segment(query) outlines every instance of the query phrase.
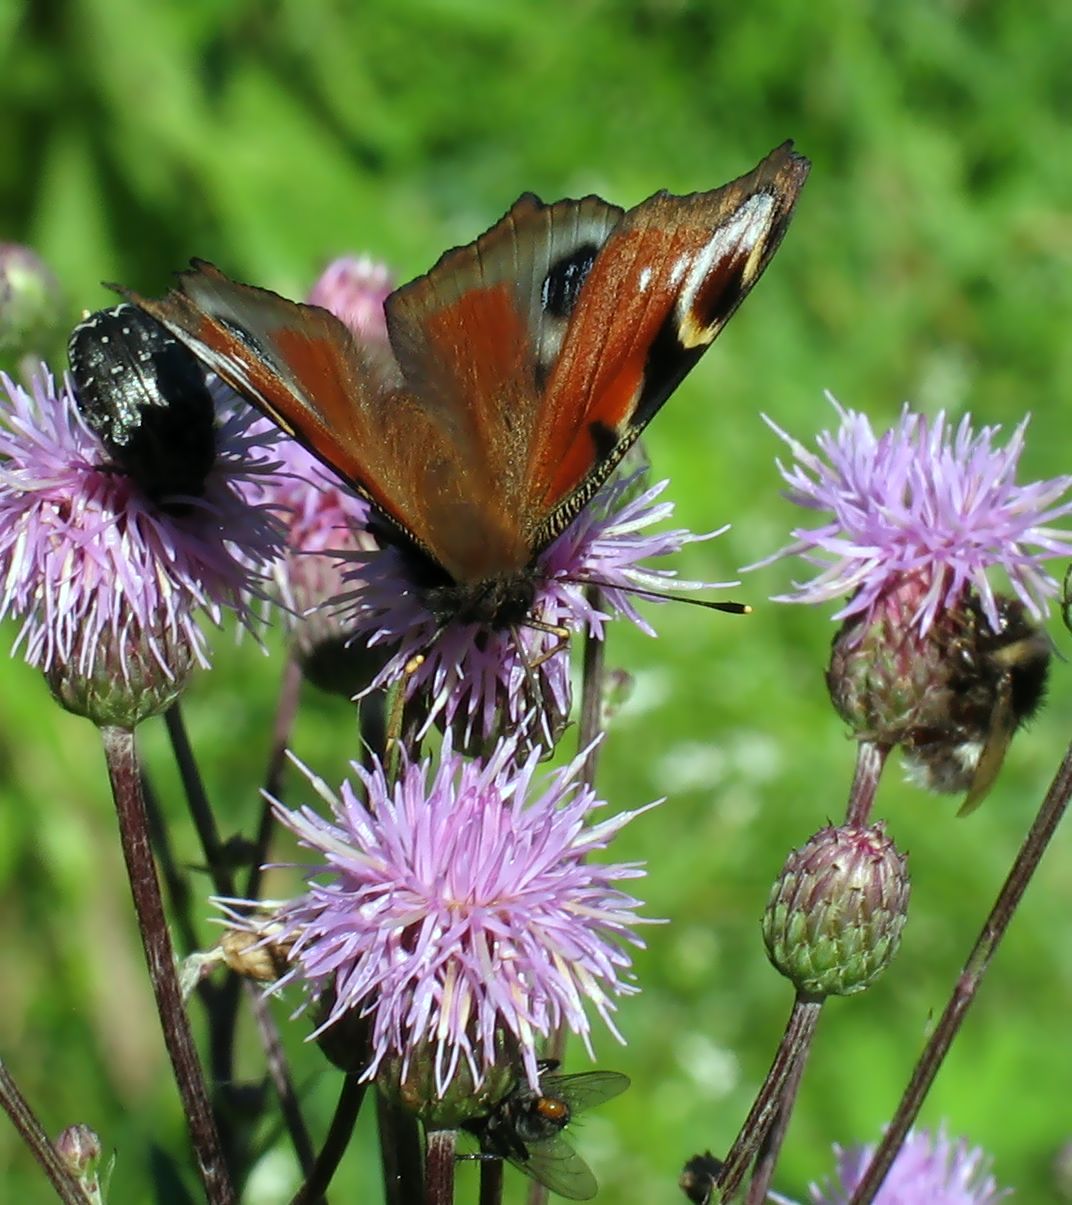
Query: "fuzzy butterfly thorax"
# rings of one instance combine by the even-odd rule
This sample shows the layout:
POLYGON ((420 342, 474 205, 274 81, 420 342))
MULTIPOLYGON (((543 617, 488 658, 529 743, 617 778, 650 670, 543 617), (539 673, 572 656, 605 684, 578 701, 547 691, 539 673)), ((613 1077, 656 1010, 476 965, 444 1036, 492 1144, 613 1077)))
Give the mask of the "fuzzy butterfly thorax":
POLYGON ((429 272, 390 294, 384 306, 389 346, 358 341, 333 314, 230 279, 210 264, 197 260, 163 300, 128 296, 188 345, 224 381, 255 404, 370 502, 422 565, 421 596, 438 623, 454 619, 500 629, 523 622, 533 612, 539 557, 580 513, 757 281, 783 237, 810 165, 786 143, 741 178, 713 191, 682 196, 659 193, 627 211, 593 196, 547 204, 523 195, 500 221, 473 243, 447 252, 429 272))

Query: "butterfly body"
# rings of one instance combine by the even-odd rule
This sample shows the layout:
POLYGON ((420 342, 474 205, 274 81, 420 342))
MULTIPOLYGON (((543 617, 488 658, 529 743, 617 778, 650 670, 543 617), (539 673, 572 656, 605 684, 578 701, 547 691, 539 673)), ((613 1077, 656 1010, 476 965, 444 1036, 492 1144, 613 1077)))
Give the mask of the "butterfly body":
POLYGON ((434 616, 503 629, 526 619, 534 605, 538 558, 595 494, 636 438, 724 325, 765 267, 784 233, 809 165, 785 144, 744 177, 712 192, 678 197, 661 192, 627 212, 596 197, 546 204, 523 195, 500 221, 471 244, 447 252, 428 273, 395 291, 385 301, 386 341, 357 340, 334 315, 231 280, 211 265, 197 260, 169 295, 157 301, 130 295, 228 383, 274 419, 373 504, 395 538, 421 562, 422 600, 434 616))

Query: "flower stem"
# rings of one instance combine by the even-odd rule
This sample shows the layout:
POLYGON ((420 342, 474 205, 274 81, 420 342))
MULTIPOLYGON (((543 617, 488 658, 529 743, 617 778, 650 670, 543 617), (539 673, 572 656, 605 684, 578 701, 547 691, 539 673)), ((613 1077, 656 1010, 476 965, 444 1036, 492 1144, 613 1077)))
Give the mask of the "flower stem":
MULTIPOLYGON (((597 757, 602 745, 590 747, 600 734, 605 682, 605 640, 594 638, 589 632, 585 638, 582 672, 582 687, 578 741, 581 749, 589 748, 581 776, 583 783, 594 785, 597 767, 597 757)), ((587 600, 592 608, 598 610, 600 603, 600 591, 595 586, 587 589, 587 600)))
POLYGON ((324 1195, 349 1144, 368 1084, 352 1075, 345 1075, 339 1098, 325 1142, 303 1184, 291 1201, 291 1205, 316 1205, 324 1199, 324 1195))
POLYGON ((409 1113, 385 1099, 382 1093, 377 1093, 377 1112, 386 1205, 422 1205, 424 1199, 422 1179, 422 1145, 416 1119, 409 1113))
POLYGON ((49 1180, 64 1205, 87 1205, 87 1198, 64 1164, 33 1111, 8 1071, 4 1062, 0 1059, 0 1104, 49 1180))
POLYGON ((882 771, 890 752, 890 746, 861 739, 858 743, 855 770, 846 815, 846 824, 858 827, 867 827, 882 771))
MULTIPOLYGON (((265 1054, 268 1071, 278 1097, 284 1122, 304 1174, 309 1175, 313 1162, 313 1148, 298 1102, 277 1026, 258 988, 234 975, 226 981, 209 1016, 212 1076, 227 1092, 233 1082, 234 1043, 240 994, 244 992, 252 1011, 265 1054)), ((215 891, 221 896, 232 897, 235 892, 234 877, 226 860, 224 847, 187 732, 178 702, 166 711, 166 724, 187 799, 215 891)), ((286 675, 274 727, 275 734, 289 730, 286 713, 292 721, 300 675, 295 683, 286 675), (288 693, 287 685, 292 685, 293 694, 288 693)), ((257 846, 249 878, 254 888, 244 898, 252 899, 259 888, 259 871, 267 850, 257 846)), ((270 838, 271 829, 262 820, 258 840, 270 838)), ((276 750, 274 746, 268 774, 278 774, 276 750)))
POLYGON ((231 1205, 237 1200, 224 1160, 200 1064, 181 997, 174 956, 149 841, 147 816, 141 792, 133 731, 106 726, 100 730, 118 817, 122 846, 146 958, 166 1044, 183 1104, 201 1178, 209 1205, 231 1205))
POLYGON ((786 1091, 798 1066, 807 1058, 822 1006, 821 1000, 798 993, 782 1038, 766 1079, 724 1163, 717 1185, 720 1201, 730 1201, 739 1188, 745 1174, 761 1146, 786 1096, 786 1091))
POLYGON ((275 823, 273 808, 266 796, 280 797, 283 770, 286 764, 286 752, 297 711, 302 680, 302 670, 298 661, 292 654, 285 664, 273 721, 271 744, 263 785, 261 808, 250 867, 243 891, 243 899, 258 899, 263 871, 263 866, 267 859, 275 823))
POLYGON ((428 1133, 425 1172, 425 1205, 453 1205, 454 1197, 454 1187, 456 1132, 452 1130, 435 1130, 428 1133))
POLYGON ((501 1205, 503 1190, 503 1164, 501 1159, 480 1160, 480 1180, 478 1205, 501 1205))
POLYGON ((769 1188, 789 1125, 790 1120, 811 1048, 811 1041, 802 1043, 800 1055, 785 1085, 777 1114, 760 1148, 756 1162, 754 1175, 749 1185, 745 1205, 764 1205, 769 1199, 769 1188))
POLYGON ((1002 888, 955 985, 949 1001, 922 1053, 896 1112, 865 1174, 852 1196, 850 1205, 870 1205, 918 1114, 924 1100, 978 990, 982 979, 1026 889, 1066 810, 1072 791, 1072 749, 1070 745, 1002 888))

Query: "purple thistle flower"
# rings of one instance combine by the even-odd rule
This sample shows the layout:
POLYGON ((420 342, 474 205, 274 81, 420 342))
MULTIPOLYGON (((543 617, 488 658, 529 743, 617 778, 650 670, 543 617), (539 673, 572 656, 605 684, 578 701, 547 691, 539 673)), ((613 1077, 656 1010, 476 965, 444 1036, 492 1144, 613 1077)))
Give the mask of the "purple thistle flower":
MULTIPOLYGON (((999 1189, 990 1171, 991 1160, 981 1148, 970 1147, 966 1140, 952 1141, 942 1128, 934 1136, 926 1131, 911 1131, 874 1199, 876 1205, 984 1205, 993 1205, 1011 1195, 1011 1189, 999 1189)), ((836 1145, 837 1169, 834 1179, 810 1188, 812 1205, 847 1205, 870 1163, 875 1148, 871 1146, 844 1149, 836 1145)))
MULTIPOLYGON (((307 893, 282 907, 272 922, 273 942, 289 949, 293 968, 272 990, 299 980, 315 998, 332 990, 330 1010, 314 1037, 355 1009, 372 1020, 372 1057, 362 1076, 372 1079, 386 1058, 401 1057, 404 1077, 411 1060, 431 1047, 437 1092, 442 1095, 463 1062, 477 1085, 502 1055, 502 1037, 514 1040, 530 1084, 538 1085, 536 1042, 564 1022, 592 1050, 587 1001, 616 1035, 614 997, 636 993, 624 945, 643 946, 632 927, 652 921, 635 915, 640 902, 614 885, 644 875, 638 864, 601 864, 590 861, 633 818, 654 805, 589 824, 591 813, 603 805, 579 778, 583 756, 548 776, 542 790, 533 783, 537 752, 516 765, 517 746, 504 741, 485 765, 454 753, 448 735, 438 762, 404 762, 397 783, 390 785, 382 767, 353 767, 367 795, 367 805, 347 781, 338 796, 306 770, 316 791, 332 808, 332 821, 306 807, 293 812, 276 803, 276 815, 325 863, 312 869, 307 893)), ((263 922, 253 917, 246 923, 256 932, 263 922)))
POLYGON ((109 464, 101 444, 82 419, 68 384, 58 391, 43 365, 28 391, 0 375, 0 617, 13 616, 23 620, 15 645, 29 663, 46 671, 62 664, 87 677, 106 655, 128 682, 131 662, 148 656, 168 678, 185 657, 207 666, 206 643, 195 617, 200 610, 218 625, 226 608, 248 627, 253 621, 250 598, 261 593, 264 564, 281 551, 280 530, 269 509, 246 502, 241 489, 272 469, 271 440, 251 433, 245 420, 233 414, 217 427, 217 460, 207 477, 203 497, 183 498, 186 514, 170 515, 142 495, 133 480, 109 464))
POLYGON ((366 256, 349 255, 333 260, 324 270, 309 292, 308 303, 326 308, 347 325, 358 336, 367 340, 386 340, 387 334, 383 303, 394 288, 391 274, 386 266, 366 256))
POLYGON ((652 533, 646 529, 672 515, 673 503, 657 500, 668 481, 637 491, 638 474, 610 482, 535 561, 537 592, 531 615, 540 625, 495 630, 470 622, 441 622, 426 605, 407 556, 391 547, 370 556, 357 555, 348 576, 355 588, 340 600, 353 604, 353 628, 371 647, 389 646, 391 654, 369 689, 386 686, 404 674, 407 701, 419 697, 425 712, 418 739, 437 721, 454 730, 463 748, 495 738, 502 730, 519 732, 546 745, 553 744, 572 707, 568 646, 552 628, 586 632, 603 640, 607 621, 620 614, 651 636, 655 631, 636 611, 629 595, 634 592, 715 588, 727 584, 683 581, 672 570, 643 567, 642 560, 674 554, 687 544, 719 535, 721 531, 698 536, 681 529, 652 533), (602 609, 593 606, 585 593, 588 583, 600 587, 602 609))
POLYGON ((1003 568, 1019 600, 1036 619, 1044 617, 1047 599, 1057 594, 1058 584, 1041 566, 1047 558, 1072 555, 1072 534, 1048 526, 1072 511, 1072 500, 1060 501, 1072 484, 1069 476, 1023 485, 1014 482, 1028 420, 1019 425, 1004 448, 994 447, 998 426, 972 431, 968 415, 953 429, 942 412, 932 422, 905 407, 896 426, 877 439, 866 416, 844 408, 828 394, 842 421, 837 433, 823 432, 816 441, 820 454, 812 453, 766 418, 768 424, 790 447, 796 462, 788 467, 778 462, 791 501, 810 510, 832 512, 833 520, 814 529, 794 528, 794 542, 749 569, 795 554, 822 569, 818 576, 775 601, 817 603, 852 596, 833 618, 862 617, 861 632, 891 594, 909 585, 915 598, 908 618, 922 637, 938 617, 974 589, 992 631, 1000 631, 999 609, 986 572, 992 566, 1003 568))
MULTIPOLYGON (((379 547, 367 528, 370 511, 369 503, 339 483, 338 479, 296 441, 284 436, 275 447, 281 466, 264 485, 263 496, 281 517, 287 529, 287 556, 274 564, 274 573, 284 604, 299 615, 337 595, 343 587, 341 558, 356 551, 374 551, 379 547)), ((276 429, 267 419, 256 418, 267 429, 276 429)))

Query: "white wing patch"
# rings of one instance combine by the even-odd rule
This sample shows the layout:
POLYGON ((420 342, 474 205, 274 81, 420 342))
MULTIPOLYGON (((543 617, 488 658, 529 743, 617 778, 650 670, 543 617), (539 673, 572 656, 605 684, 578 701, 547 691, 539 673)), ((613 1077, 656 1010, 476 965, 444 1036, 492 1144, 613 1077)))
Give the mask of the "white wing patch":
POLYGON ((694 305, 697 295, 716 264, 726 257, 747 256, 740 274, 742 288, 747 290, 755 275, 774 213, 775 199, 771 193, 757 193, 740 206, 730 221, 719 227, 708 242, 690 261, 684 256, 674 264, 669 278, 674 284, 687 267, 687 274, 676 304, 679 323, 679 339, 685 348, 709 344, 721 328, 722 320, 707 327, 699 327, 693 319, 694 305))

